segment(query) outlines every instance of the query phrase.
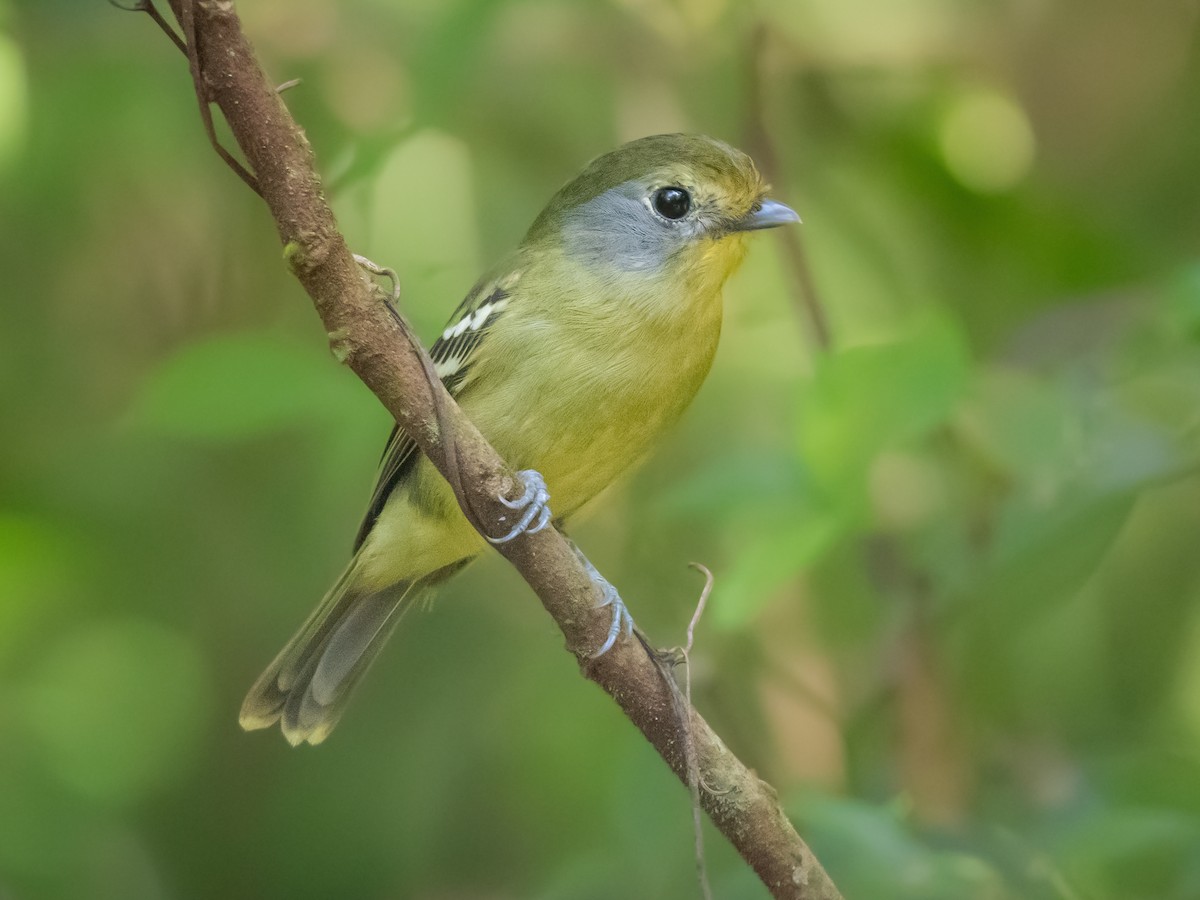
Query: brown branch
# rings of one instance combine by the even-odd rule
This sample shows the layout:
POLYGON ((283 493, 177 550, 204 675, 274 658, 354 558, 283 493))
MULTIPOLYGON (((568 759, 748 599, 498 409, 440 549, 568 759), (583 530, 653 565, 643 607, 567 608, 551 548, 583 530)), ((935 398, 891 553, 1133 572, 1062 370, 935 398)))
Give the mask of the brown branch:
MULTIPOLYGON (((169 0, 174 14, 196 36, 189 42, 198 63, 197 95, 218 105, 255 176, 257 186, 274 219, 290 267, 311 298, 331 340, 335 354, 352 368, 445 476, 456 485, 470 520, 495 525, 506 511, 497 501, 518 487, 509 469, 436 380, 428 377, 428 359, 399 316, 393 317, 353 258, 324 198, 308 142, 263 74, 243 33, 231 0, 169 0)), ((612 696, 682 781, 687 781, 684 735, 668 685, 638 641, 623 640, 598 660, 588 654, 603 641, 611 619, 610 611, 596 609, 596 590, 567 541, 553 528, 502 545, 499 549, 522 574, 561 629, 584 674, 612 696)), ((814 855, 796 833, 780 807, 773 789, 750 772, 728 749, 694 709, 688 709, 705 810, 777 898, 831 900, 840 896, 814 855)))
POLYGON ((201 77, 199 40, 194 21, 196 3, 186 1, 176 13, 184 34, 184 49, 186 54, 198 104, 199 113, 211 147, 251 190, 263 196, 256 179, 220 142, 216 134, 211 111, 211 101, 205 79, 201 77))

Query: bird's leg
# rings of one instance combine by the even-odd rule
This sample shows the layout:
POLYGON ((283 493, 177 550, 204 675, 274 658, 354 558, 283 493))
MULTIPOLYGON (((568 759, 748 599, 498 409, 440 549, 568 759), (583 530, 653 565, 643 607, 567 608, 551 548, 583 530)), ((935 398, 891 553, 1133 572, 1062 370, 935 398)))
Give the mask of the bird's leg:
POLYGON ((590 658, 595 659, 605 654, 615 643, 624 625, 627 636, 632 636, 635 627, 632 617, 615 587, 605 579, 575 543, 569 540, 571 547, 601 594, 601 599, 598 608, 612 606, 612 619, 606 639, 599 649, 591 654, 590 658))
MULTIPOLYGON (((551 522, 552 514, 548 503, 550 496, 543 477, 535 470, 522 470, 515 474, 524 487, 523 495, 511 501, 501 496, 500 502, 508 508, 520 511, 521 518, 505 536, 497 538, 487 537, 488 541, 494 544, 507 543, 521 534, 534 534, 544 529, 551 522)), ((612 606, 612 620, 606 639, 598 650, 590 655, 594 659, 606 653, 615 644, 623 625, 628 636, 634 632, 633 619, 615 587, 605 579, 574 542, 568 539, 569 544, 602 596, 597 608, 612 606)))
POLYGON ((542 530, 549 524, 552 515, 548 503, 550 496, 544 480, 540 473, 535 470, 523 470, 516 473, 518 479, 524 487, 524 493, 514 500, 499 497, 500 502, 510 509, 520 511, 521 517, 508 534, 498 538, 487 537, 487 540, 493 544, 507 543, 522 534, 534 534, 542 530))

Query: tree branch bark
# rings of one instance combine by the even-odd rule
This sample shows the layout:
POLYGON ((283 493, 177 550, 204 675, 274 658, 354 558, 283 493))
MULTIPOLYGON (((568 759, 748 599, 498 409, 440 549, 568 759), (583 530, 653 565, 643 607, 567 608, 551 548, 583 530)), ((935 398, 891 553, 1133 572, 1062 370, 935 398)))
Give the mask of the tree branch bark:
MULTIPOLYGON (((499 517, 507 512, 496 500, 517 490, 511 471, 435 379, 428 358, 402 320, 392 314, 353 259, 322 192, 310 146, 258 64, 230 0, 168 0, 187 37, 201 104, 217 104, 245 157, 274 220, 292 271, 310 296, 330 338, 335 355, 347 363, 455 487, 469 519, 501 533, 499 517)), ((687 781, 686 738, 671 686, 638 641, 622 640, 598 660, 588 654, 603 641, 612 618, 609 609, 598 610, 596 590, 567 541, 552 528, 497 548, 519 571, 558 624, 584 675, 606 690, 686 785, 687 781)), ((714 823, 752 867, 776 899, 833 900, 841 895, 782 811, 774 790, 748 770, 727 748, 698 713, 687 708, 700 778, 702 804, 714 823)))

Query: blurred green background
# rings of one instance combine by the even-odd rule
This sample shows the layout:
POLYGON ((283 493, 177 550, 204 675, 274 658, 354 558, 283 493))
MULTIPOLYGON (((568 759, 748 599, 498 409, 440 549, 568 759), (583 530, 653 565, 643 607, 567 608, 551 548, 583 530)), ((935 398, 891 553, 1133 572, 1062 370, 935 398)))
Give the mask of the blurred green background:
MULTIPOLYGON (((806 223, 790 235, 761 235, 726 293, 727 325, 715 370, 691 412, 657 455, 573 531, 659 645, 679 644, 702 582, 687 561, 710 565, 717 583, 693 656, 696 702, 735 751, 777 787, 795 821, 850 898, 1200 898, 1200 60, 1196 3, 1107 0, 405 0, 243 0, 240 13, 273 80, 304 79, 285 96, 315 146, 335 208, 354 248, 402 273, 405 313, 431 338, 481 269, 515 243, 552 192, 588 160, 629 137, 671 130, 707 131, 751 151, 806 223), (815 341, 805 299, 823 309, 835 340, 827 352, 815 341)), ((242 734, 235 719, 243 692, 322 594, 346 558, 389 421, 372 396, 332 357, 308 301, 286 272, 269 216, 206 146, 183 59, 148 20, 96 0, 0 1, 0 607, 0 898, 694 898, 688 796, 605 696, 579 678, 555 628, 517 576, 498 558, 475 564, 399 632, 328 744, 292 751, 277 733, 242 734)), ((718 835, 707 835, 718 897, 766 896, 718 835)))

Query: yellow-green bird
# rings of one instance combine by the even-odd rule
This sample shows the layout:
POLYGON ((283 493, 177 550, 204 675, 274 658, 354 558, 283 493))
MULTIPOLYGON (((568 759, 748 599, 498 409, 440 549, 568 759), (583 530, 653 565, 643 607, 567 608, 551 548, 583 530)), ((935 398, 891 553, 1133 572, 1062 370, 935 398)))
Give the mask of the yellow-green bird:
MULTIPOLYGON (((795 211, 766 197, 766 185, 749 156, 720 141, 700 135, 672 134, 640 138, 596 159, 551 199, 516 250, 476 283, 430 351, 439 375, 462 409, 524 481, 525 495, 511 504, 516 522, 496 543, 547 525, 551 490, 557 522, 565 520, 642 457, 688 406, 710 369, 722 324, 722 286, 744 257, 746 232, 800 221, 795 211)), ((327 596, 252 687, 240 712, 245 729, 265 728, 278 721, 291 744, 322 742, 339 720, 350 692, 404 613, 424 590, 456 572, 483 550, 487 543, 463 517, 450 486, 399 427, 387 444, 380 472, 348 566, 327 596)), ((606 651, 631 621, 615 591, 588 565, 614 615, 606 651)))

